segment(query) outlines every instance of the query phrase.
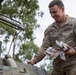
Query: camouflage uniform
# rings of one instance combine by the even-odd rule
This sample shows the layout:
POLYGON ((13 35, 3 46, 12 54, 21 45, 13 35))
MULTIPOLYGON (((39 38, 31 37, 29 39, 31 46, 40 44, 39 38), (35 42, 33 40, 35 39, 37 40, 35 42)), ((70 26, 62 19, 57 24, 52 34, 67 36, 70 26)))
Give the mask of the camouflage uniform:
MULTIPOLYGON (((56 50, 59 49, 56 44, 55 41, 57 40, 62 41, 66 43, 72 47, 74 48, 76 45, 76 19, 68 16, 67 20, 64 22, 62 28, 60 24, 55 22, 53 23, 51 24, 53 25, 48 26, 48 27, 45 31, 43 42, 39 51, 35 56, 35 58, 33 59, 36 63, 40 61, 45 55, 44 52, 48 47, 53 46, 56 50)), ((53 62, 53 75, 76 75, 76 54, 71 56, 70 55, 69 59, 66 57, 67 60, 66 61, 62 60, 61 59, 59 55, 53 62)))

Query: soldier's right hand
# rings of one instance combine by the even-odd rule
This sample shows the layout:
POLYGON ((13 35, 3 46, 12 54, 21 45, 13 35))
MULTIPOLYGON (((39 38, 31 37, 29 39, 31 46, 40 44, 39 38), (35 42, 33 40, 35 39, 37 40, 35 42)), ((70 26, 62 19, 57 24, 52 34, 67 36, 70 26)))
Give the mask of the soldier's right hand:
POLYGON ((34 65, 35 63, 35 61, 34 60, 30 60, 26 63, 29 64, 34 65))

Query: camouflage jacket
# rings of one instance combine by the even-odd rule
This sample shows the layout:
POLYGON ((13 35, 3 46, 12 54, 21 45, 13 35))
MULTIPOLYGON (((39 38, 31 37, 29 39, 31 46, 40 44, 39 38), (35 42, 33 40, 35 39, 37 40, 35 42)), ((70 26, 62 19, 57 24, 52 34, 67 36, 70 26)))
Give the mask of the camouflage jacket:
POLYGON ((44 51, 49 47, 52 46, 56 49, 59 49, 56 45, 55 41, 57 40, 62 41, 73 47, 75 47, 76 45, 76 19, 72 17, 70 17, 68 16, 67 20, 61 24, 54 22, 50 25, 49 25, 45 31, 42 45, 41 45, 40 49, 36 55, 35 56, 33 60, 36 62, 38 62, 43 59, 45 55, 44 51))

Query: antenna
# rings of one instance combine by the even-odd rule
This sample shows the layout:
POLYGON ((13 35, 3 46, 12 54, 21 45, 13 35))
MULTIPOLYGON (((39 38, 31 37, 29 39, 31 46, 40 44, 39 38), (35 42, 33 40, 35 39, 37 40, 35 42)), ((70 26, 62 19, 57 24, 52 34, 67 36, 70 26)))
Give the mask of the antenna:
POLYGON ((23 25, 19 22, 6 16, 0 13, 0 23, 2 23, 6 25, 16 29, 18 30, 21 29, 19 30, 24 30, 25 26, 24 28, 23 25))
MULTIPOLYGON (((25 28, 26 27, 22 27, 24 26, 19 22, 15 20, 8 17, 9 16, 3 15, 1 12, 0 15, 0 23, 2 23, 6 25, 16 29, 18 30, 21 29, 19 30, 24 30, 25 28)), ((3 1, 4 0, 0 0, 0 10, 1 8, 1 4, 3 1)))

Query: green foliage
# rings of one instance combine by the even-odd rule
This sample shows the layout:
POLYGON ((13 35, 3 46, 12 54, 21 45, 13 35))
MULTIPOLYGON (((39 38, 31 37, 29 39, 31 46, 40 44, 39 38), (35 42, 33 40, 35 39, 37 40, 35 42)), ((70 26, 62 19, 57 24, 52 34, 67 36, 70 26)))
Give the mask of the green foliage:
POLYGON ((48 63, 47 69, 48 67, 47 73, 48 71, 48 75, 52 75, 53 70, 53 66, 49 64, 48 63))
POLYGON ((39 48, 38 49, 37 45, 35 45, 33 41, 27 41, 26 43, 22 44, 19 51, 16 55, 17 55, 16 58, 21 57, 19 58, 23 58, 20 60, 25 61, 25 59, 30 59, 34 56, 35 52, 36 54, 39 48))
POLYGON ((7 50, 7 46, 10 41, 15 44, 15 48, 13 48, 18 50, 18 53, 15 54, 15 60, 16 58, 19 62, 20 61, 24 60, 28 58, 28 59, 32 58, 34 54, 38 51, 38 49, 37 45, 35 45, 33 41, 34 41, 35 38, 34 33, 34 29, 38 28, 39 26, 38 24, 37 26, 37 21, 35 17, 39 8, 38 1, 36 0, 5 0, 3 3, 2 10, 1 8, 1 13, 6 15, 12 19, 16 20, 20 22, 22 23, 20 24, 23 24, 25 28, 25 31, 21 31, 21 32, 14 29, 4 24, 0 23, 0 29, 1 27, 0 32, 0 34, 3 38, 4 36, 3 40, 3 44, 5 43, 7 45, 4 45, 4 49, 5 47, 7 50), (12 42, 11 40, 12 37, 12 42), (21 58, 22 60, 19 59, 21 58), (16 35, 15 33, 16 31, 16 35))

